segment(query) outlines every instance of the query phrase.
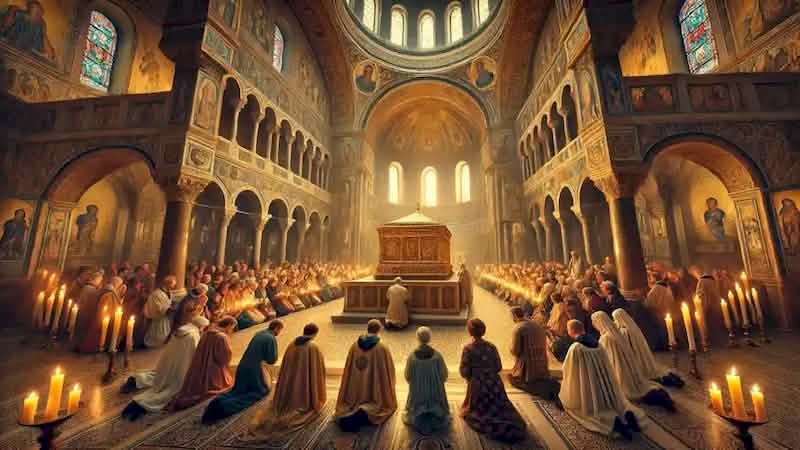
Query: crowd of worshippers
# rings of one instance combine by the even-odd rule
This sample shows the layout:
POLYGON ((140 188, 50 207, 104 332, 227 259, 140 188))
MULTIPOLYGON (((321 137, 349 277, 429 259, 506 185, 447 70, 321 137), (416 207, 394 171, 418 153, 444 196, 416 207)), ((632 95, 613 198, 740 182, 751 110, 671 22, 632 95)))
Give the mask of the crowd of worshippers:
POLYGON ((136 320, 133 334, 134 348, 156 348, 164 346, 196 312, 211 323, 218 323, 225 317, 233 317, 235 330, 240 330, 342 297, 341 282, 364 276, 370 269, 344 264, 268 264, 254 269, 241 261, 228 266, 192 264, 187 272, 186 295, 174 295, 177 282, 175 276, 166 276, 157 281, 152 269, 147 263, 133 268, 127 263, 119 265, 113 264, 105 269, 82 269, 69 285, 67 296, 76 299, 82 313, 78 317, 74 340, 76 350, 83 353, 96 353, 102 330, 102 319, 119 307, 123 308, 123 317, 134 316, 145 320, 136 320))

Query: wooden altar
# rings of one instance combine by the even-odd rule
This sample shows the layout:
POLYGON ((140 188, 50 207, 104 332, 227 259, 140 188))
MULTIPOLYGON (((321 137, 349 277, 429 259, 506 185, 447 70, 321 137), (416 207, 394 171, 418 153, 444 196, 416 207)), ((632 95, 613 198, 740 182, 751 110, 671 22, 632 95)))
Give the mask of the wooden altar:
POLYGON ((380 251, 378 264, 375 275, 376 279, 392 279, 399 276, 404 279, 437 279, 446 280, 453 274, 450 259, 450 244, 451 234, 445 225, 437 223, 418 212, 378 227, 380 251))

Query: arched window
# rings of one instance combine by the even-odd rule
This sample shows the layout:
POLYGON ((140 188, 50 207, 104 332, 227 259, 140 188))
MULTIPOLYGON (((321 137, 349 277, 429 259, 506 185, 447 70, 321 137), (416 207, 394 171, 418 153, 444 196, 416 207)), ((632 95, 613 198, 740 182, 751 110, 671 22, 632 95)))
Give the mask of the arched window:
POLYGON ((389 203, 395 204, 399 204, 401 200, 402 178, 402 166, 396 162, 392 162, 389 166, 389 174, 388 199, 389 203))
POLYGON ((490 13, 489 0, 476 0, 475 5, 475 15, 477 26, 483 24, 489 17, 490 13))
POLYGON ((116 28, 109 18, 97 11, 92 11, 90 17, 86 43, 81 69, 80 79, 83 84, 104 92, 108 92, 110 84, 115 54, 118 42, 118 36, 116 28))
POLYGON ((470 178, 470 169, 468 163, 461 161, 456 166, 455 174, 456 192, 456 199, 457 203, 466 203, 471 201, 470 178))
POLYGON ((378 30, 377 23, 377 12, 376 0, 364 0, 363 7, 362 18, 362 22, 370 31, 375 32, 378 30))
POLYGON ((448 17, 448 43, 453 43, 462 39, 463 35, 462 8, 459 2, 455 2, 449 7, 447 19, 448 17))
POLYGON ((425 12, 421 14, 419 21, 419 47, 422 49, 432 49, 436 46, 435 25, 435 19, 433 13, 429 12, 425 12))
POLYGON ((406 12, 401 6, 393 6, 391 14, 391 18, 390 41, 397 46, 406 46, 406 12))
POLYGON ((686 54, 690 72, 698 74, 707 73, 716 68, 718 64, 718 56, 706 5, 705 0, 686 0, 681 7, 679 14, 679 22, 683 39, 684 49, 686 54))
POLYGON ((422 171, 421 178, 421 205, 427 207, 433 207, 437 206, 437 175, 436 170, 432 167, 427 167, 422 171))
POLYGON ((280 28, 276 25, 274 28, 273 47, 273 59, 272 63, 274 68, 279 72, 283 70, 284 59, 285 51, 285 43, 284 36, 280 28))

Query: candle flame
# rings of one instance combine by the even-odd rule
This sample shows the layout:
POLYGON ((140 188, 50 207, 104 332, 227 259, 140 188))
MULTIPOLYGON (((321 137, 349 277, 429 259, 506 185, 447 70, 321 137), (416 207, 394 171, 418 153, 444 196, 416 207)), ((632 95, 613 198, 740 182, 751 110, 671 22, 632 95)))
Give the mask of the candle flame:
POLYGON ((687 309, 688 311, 688 306, 686 302, 682 302, 681 309, 684 310, 682 309, 687 309))
POLYGON ((754 384, 751 389, 751 392, 756 393, 760 392, 760 389, 758 385, 756 384, 754 384))
POLYGON ((732 366, 731 368, 730 375, 732 376, 736 376, 737 374, 735 366, 732 366))
POLYGON ((718 384, 717 386, 716 382, 712 382, 711 385, 711 389, 716 390, 718 390, 718 384))
POLYGON ((129 322, 134 323, 135 321, 135 316, 133 315, 132 314, 129 318, 129 322))
POLYGON ((121 314, 122 312, 122 308, 120 307, 118 307, 116 311, 116 312, 121 314))
POLYGON ((701 315, 699 311, 695 311, 694 314, 695 314, 695 318, 698 320, 700 320, 701 315))
POLYGON ((80 386, 77 382, 76 385, 75 383, 72 390, 75 391, 80 391, 80 386))
POLYGON ((31 391, 28 396, 28 398, 34 398, 38 396, 38 395, 35 391, 31 391))
POLYGON ((737 282, 735 282, 735 286, 737 290, 740 290, 741 289, 739 283, 737 282))
POLYGON ((746 272, 743 271, 740 276, 743 281, 746 281, 747 280, 747 276, 746 272))
POLYGON ((57 366, 55 370, 55 375, 57 375, 61 374, 61 371, 60 366, 57 366))
POLYGON ((665 320, 671 319, 671 314, 669 313, 667 313, 665 317, 665 320))
POLYGON ((727 304, 725 300, 726 299, 721 299, 720 305, 721 304, 723 306, 727 306, 727 304))

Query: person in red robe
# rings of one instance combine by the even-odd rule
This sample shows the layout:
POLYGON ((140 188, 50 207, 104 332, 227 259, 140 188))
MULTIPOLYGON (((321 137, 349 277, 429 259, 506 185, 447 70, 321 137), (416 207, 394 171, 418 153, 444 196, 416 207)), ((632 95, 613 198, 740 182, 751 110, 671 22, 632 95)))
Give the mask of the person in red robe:
POLYGON ((122 279, 115 275, 104 288, 98 290, 97 294, 86 301, 86 305, 80 305, 81 309, 86 311, 90 314, 90 318, 88 322, 83 325, 87 328, 82 330, 82 335, 80 339, 76 339, 77 345, 76 350, 81 353, 94 353, 104 350, 108 348, 111 333, 110 324, 107 331, 107 338, 104 349, 100 349, 100 339, 102 332, 102 321, 105 316, 112 317, 118 306, 122 306, 122 299, 124 296, 127 288, 122 279))
POLYGON ((229 390, 233 384, 233 379, 229 367, 232 355, 230 336, 235 330, 237 323, 236 319, 230 316, 226 316, 206 331, 202 337, 195 352, 191 365, 184 380, 181 390, 172 401, 170 409, 177 410, 186 409, 225 391, 229 390))

